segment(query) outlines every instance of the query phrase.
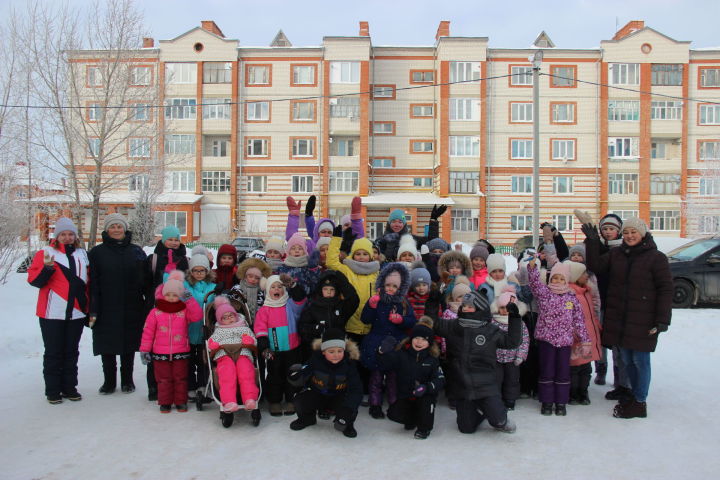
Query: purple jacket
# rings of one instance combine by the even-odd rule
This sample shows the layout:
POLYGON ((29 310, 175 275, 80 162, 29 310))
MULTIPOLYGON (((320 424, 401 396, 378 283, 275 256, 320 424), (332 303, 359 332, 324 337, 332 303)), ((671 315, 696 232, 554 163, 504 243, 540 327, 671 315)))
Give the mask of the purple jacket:
MULTIPOLYGON (((509 363, 513 362, 517 359, 524 361, 526 360, 528 355, 530 338, 529 337, 529 333, 525 323, 522 323, 522 341, 519 347, 514 349, 497 349, 496 354, 498 363, 509 363)), ((501 323, 494 319, 493 319, 492 323, 498 326, 502 331, 507 332, 509 327, 507 323, 501 323)))
POLYGON ((539 280, 539 271, 537 267, 532 269, 528 268, 529 284, 538 305, 539 314, 535 332, 535 338, 549 343, 555 347, 572 346, 575 336, 585 343, 591 342, 585 326, 584 316, 580 305, 573 290, 563 294, 554 294, 548 287, 539 280))
MULTIPOLYGON (((314 216, 305 216, 305 227, 309 237, 312 232, 312 238, 306 240, 307 249, 309 254, 315 249, 315 245, 319 238, 316 225, 320 225, 323 221, 328 221, 334 225, 336 224, 329 218, 322 218, 316 223, 314 216)), ((286 240, 289 240, 292 235, 299 231, 299 216, 288 214, 286 229, 286 240)), ((363 219, 355 219, 351 221, 351 227, 353 232, 357 238, 365 238, 363 219)))

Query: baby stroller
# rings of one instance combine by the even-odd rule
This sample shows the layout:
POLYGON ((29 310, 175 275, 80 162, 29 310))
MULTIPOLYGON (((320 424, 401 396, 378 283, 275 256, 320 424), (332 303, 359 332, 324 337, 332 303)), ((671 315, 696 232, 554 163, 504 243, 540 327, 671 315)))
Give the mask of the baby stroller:
MULTIPOLYGON (((224 412, 220 400, 219 385, 215 362, 212 358, 216 352, 211 352, 207 342, 213 334, 215 329, 215 311, 213 302, 207 303, 210 293, 205 297, 204 334, 204 345, 205 353, 203 357, 205 364, 209 367, 210 373, 203 395, 211 397, 220 408, 220 419, 223 427, 228 428, 234 423, 235 412, 224 412)), ((237 312, 245 317, 249 327, 252 328, 249 312, 244 296, 239 292, 234 292, 229 302, 237 312)), ((257 360, 257 347, 253 345, 225 345, 227 354, 231 354, 230 350, 237 352, 244 348, 252 351, 256 382, 260 388, 257 360)), ((258 426, 261 419, 260 408, 250 411, 251 422, 253 426, 258 426)), ((198 395, 196 402, 197 410, 203 410, 202 395, 198 395)), ((240 396, 240 388, 237 392, 240 410, 244 410, 240 396)))

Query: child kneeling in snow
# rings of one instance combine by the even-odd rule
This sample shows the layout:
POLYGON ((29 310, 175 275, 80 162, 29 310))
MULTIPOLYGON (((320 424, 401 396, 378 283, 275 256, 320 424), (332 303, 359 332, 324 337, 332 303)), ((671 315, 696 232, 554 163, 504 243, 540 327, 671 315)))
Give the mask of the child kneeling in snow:
POLYGON ((223 405, 223 411, 230 413, 238 410, 236 387, 239 383, 241 397, 246 410, 254 410, 257 406, 259 390, 255 382, 255 372, 252 352, 249 347, 255 346, 256 338, 252 331, 247 325, 245 318, 234 310, 227 298, 221 296, 216 298, 214 302, 216 322, 216 329, 208 341, 211 356, 217 365, 217 371, 220 394, 220 399, 223 405))

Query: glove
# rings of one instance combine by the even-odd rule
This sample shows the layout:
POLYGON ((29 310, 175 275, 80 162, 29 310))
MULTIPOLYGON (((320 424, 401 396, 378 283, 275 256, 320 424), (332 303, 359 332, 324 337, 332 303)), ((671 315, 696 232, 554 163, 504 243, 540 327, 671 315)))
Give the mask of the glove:
POLYGON ((396 325, 402 323, 403 319, 402 315, 394 312, 388 315, 388 317, 389 321, 396 325))
POLYGON ((149 365, 152 361, 152 357, 150 353, 148 352, 141 352, 140 354, 140 358, 143 365, 149 365))
POLYGON ((351 246, 358 236, 353 233, 352 228, 348 228, 343 231, 342 232, 343 243, 349 243, 351 246))
POLYGON ((271 350, 267 349, 265 349, 262 353, 263 358, 267 360, 273 360, 274 358, 273 352, 271 350))
POLYGON ((447 207, 446 205, 442 205, 438 207, 437 205, 434 205, 432 211, 431 210, 430 220, 436 220, 441 216, 447 211, 447 207))
POLYGON ((379 352, 382 354, 387 353, 393 350, 397 342, 397 340, 392 336, 386 336, 382 341, 379 348, 379 352))
POLYGON ((585 235, 587 239, 592 240, 599 240, 599 235, 597 230, 595 226, 589 223, 585 223, 587 224, 582 224, 581 229, 582 231, 585 235))
POLYGON ((351 205, 351 220, 357 220, 362 218, 362 206, 361 197, 357 196, 352 198, 351 205))
POLYGON ((54 265, 54 261, 52 256, 47 252, 44 252, 43 261, 44 265, 47 266, 51 267, 54 265))
POLYGON ((286 202, 288 209, 290 215, 299 216, 299 214, 301 207, 301 201, 297 202, 296 202, 292 196, 288 196, 286 199, 286 202))
POLYGON ((553 243, 553 238, 555 234, 556 231, 554 227, 550 224, 546 222, 542 224, 542 231, 543 239, 545 243, 553 243))
POLYGON ((243 336, 242 334, 241 340, 242 344, 247 345, 255 345, 255 340, 252 336, 245 334, 243 336))
POLYGON ((217 283, 213 291, 213 292, 215 295, 219 295, 223 292, 224 288, 224 284, 222 281, 217 283))
POLYGON ((592 218, 588 212, 586 211, 582 211, 578 209, 575 209, 574 212, 575 216, 577 217, 581 224, 592 224, 592 218))
POLYGON ((368 301, 368 305, 372 308, 376 308, 379 302, 380 298, 380 296, 376 294, 371 297, 370 298, 368 301))
POLYGON ((297 387, 302 387, 302 364, 294 364, 289 367, 288 372, 288 381, 292 386, 297 387))
POLYGON ((511 302, 507 304, 506 308, 510 316, 520 316, 518 307, 515 303, 511 302))
POLYGON ((290 275, 286 273, 282 273, 279 277, 280 280, 287 289, 291 288, 295 285, 295 281, 290 275))
POLYGON ((333 230, 333 236, 336 237, 342 237, 343 235, 342 225, 336 225, 333 230))
POLYGON ((519 358, 516 358, 513 362, 513 363, 515 366, 519 366, 523 363, 523 359, 519 358))
POLYGON ((424 396, 427 392, 427 387, 425 384, 421 384, 417 386, 416 386, 414 390, 413 391, 413 396, 417 398, 420 398, 424 396))
POLYGON ((666 332, 668 329, 668 325, 666 324, 657 324, 655 328, 656 328, 658 332, 666 332))
POLYGON ((312 194, 307 201, 305 209, 305 216, 308 217, 313 216, 313 214, 316 204, 316 196, 312 194))

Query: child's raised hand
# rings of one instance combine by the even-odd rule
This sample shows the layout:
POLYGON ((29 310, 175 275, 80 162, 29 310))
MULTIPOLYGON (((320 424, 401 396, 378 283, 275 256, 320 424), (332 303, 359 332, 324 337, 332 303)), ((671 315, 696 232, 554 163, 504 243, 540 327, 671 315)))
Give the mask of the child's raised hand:
POLYGON ((54 265, 54 261, 52 256, 46 251, 45 253, 44 251, 43 261, 45 266, 52 266, 54 265))
POLYGON ((403 319, 402 315, 399 314, 395 312, 391 312, 388 316, 389 321, 396 325, 402 323, 403 319))

